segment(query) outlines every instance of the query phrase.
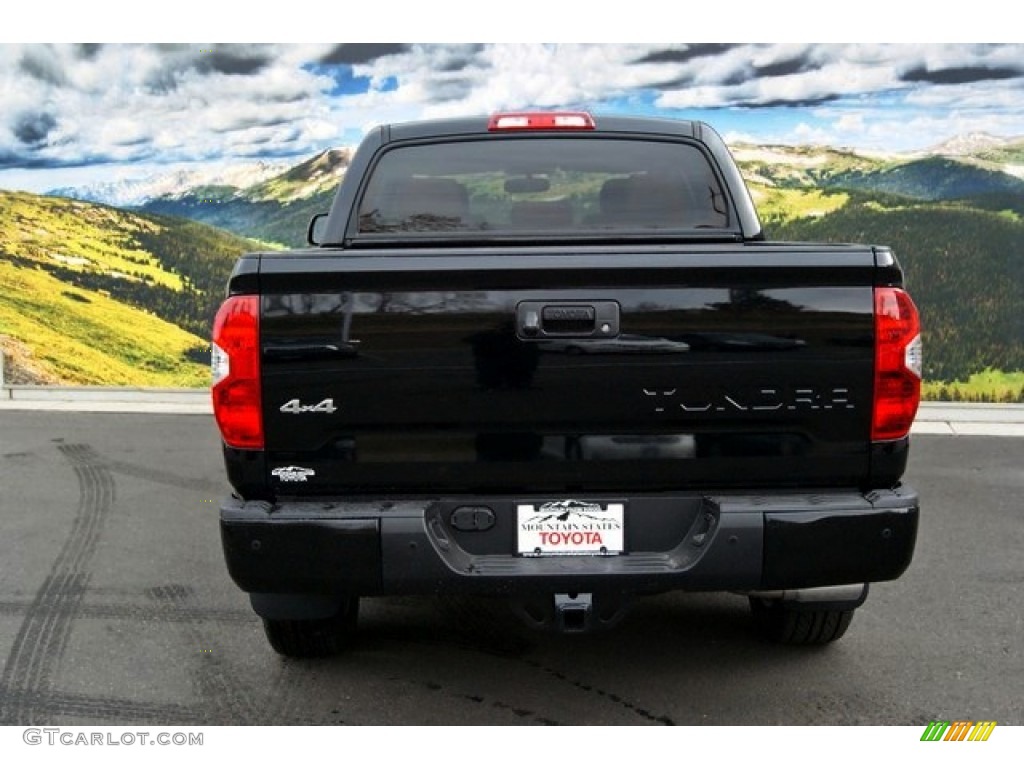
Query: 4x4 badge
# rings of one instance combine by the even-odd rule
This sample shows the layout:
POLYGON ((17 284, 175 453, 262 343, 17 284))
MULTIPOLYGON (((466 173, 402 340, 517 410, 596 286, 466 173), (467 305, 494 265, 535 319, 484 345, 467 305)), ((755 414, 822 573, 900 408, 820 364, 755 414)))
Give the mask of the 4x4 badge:
POLYGON ((324 413, 331 414, 338 410, 334 404, 333 398, 327 398, 314 405, 303 405, 300 400, 296 398, 288 401, 279 408, 280 412, 293 414, 312 413, 324 413))

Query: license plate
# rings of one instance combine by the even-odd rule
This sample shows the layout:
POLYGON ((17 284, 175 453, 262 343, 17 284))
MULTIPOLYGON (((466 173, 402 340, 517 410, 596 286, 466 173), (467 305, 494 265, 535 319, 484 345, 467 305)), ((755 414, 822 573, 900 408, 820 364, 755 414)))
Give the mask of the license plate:
POLYGON ((540 556, 563 555, 575 556, 590 555, 614 555, 623 553, 624 503, 601 504, 574 500, 565 500, 538 504, 517 504, 517 544, 519 554, 525 556, 540 556))

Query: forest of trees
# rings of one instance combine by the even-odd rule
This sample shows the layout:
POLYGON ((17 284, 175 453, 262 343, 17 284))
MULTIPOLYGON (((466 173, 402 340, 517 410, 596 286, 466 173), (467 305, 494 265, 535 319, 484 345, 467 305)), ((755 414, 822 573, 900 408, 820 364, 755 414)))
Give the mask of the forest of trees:
POLYGON ((300 247, 306 244, 305 238, 309 221, 314 214, 329 211, 334 194, 333 190, 319 193, 310 197, 286 203, 270 200, 255 201, 243 198, 231 198, 223 200, 192 195, 177 199, 156 199, 146 204, 143 209, 147 212, 191 219, 246 237, 287 247, 300 247))
POLYGON ((907 283, 922 314, 926 379, 952 381, 992 367, 1006 371, 1024 370, 1024 223, 1015 211, 987 211, 957 203, 929 203, 901 200, 880 200, 879 195, 854 195, 846 206, 828 215, 785 222, 768 222, 765 228, 770 239, 822 240, 836 242, 858 242, 890 246, 906 272, 907 283))

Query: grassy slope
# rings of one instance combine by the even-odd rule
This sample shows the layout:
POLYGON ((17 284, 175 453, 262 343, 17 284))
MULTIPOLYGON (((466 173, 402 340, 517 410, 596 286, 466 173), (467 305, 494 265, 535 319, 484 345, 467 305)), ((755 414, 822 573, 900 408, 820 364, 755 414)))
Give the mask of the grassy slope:
POLYGON ((751 184, 751 194, 763 224, 768 228, 776 223, 782 223, 803 218, 817 218, 838 210, 849 202, 849 195, 842 193, 831 193, 816 189, 801 189, 781 188, 751 184))
POLYGON ((923 398, 931 400, 944 400, 978 402, 1024 402, 1024 371, 1005 372, 998 370, 988 369, 979 373, 971 374, 966 381, 925 381, 923 387, 923 398))
POLYGON ((9 357, 17 345, 4 343, 6 336, 19 342, 30 351, 30 363, 44 383, 56 383, 153 386, 204 386, 208 381, 208 368, 185 357, 188 350, 205 346, 205 341, 141 310, 129 307, 98 292, 74 288, 41 270, 0 261, 0 341, 9 357))
POLYGON ((0 191, 0 342, 8 359, 8 379, 49 383, 104 384, 162 386, 202 386, 209 378, 202 360, 208 347, 205 336, 213 310, 235 258, 252 244, 196 223, 131 213, 105 206, 66 199, 0 191))
POLYGON ((159 226, 152 222, 109 207, 63 198, 53 198, 25 193, 0 191, 0 246, 7 254, 51 266, 62 266, 78 272, 96 271, 124 275, 125 280, 135 280, 168 287, 175 290, 182 288, 180 277, 167 271, 156 256, 140 248, 136 238, 147 231, 159 230, 159 226))

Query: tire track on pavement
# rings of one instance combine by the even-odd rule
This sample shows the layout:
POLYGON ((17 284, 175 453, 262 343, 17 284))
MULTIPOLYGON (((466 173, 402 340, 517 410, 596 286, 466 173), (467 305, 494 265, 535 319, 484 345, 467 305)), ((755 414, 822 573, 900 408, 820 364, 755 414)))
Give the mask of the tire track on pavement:
MULTIPOLYGON (((182 610, 170 605, 160 604, 150 606, 91 602, 78 606, 77 617, 112 619, 147 622, 163 622, 174 623, 200 620, 229 625, 251 625, 255 619, 252 611, 199 607, 182 610)), ((0 600, 0 615, 13 615, 26 614, 35 603, 28 600, 0 600)), ((95 597, 95 590, 90 590, 90 595, 95 597)))
POLYGON ((36 717, 44 718, 46 723, 52 723, 57 716, 91 719, 108 719, 119 725, 129 725, 141 722, 151 722, 157 725, 207 725, 205 715, 194 708, 183 705, 141 702, 113 697, 99 697, 73 693, 57 692, 28 693, 22 696, 23 706, 32 710, 36 717))
POLYGON ((148 596, 159 603, 169 606, 175 613, 189 617, 182 625, 186 636, 186 645, 194 649, 198 658, 189 665, 188 671, 199 694, 200 702, 199 708, 205 713, 207 724, 242 725, 259 724, 263 719, 256 703, 260 697, 253 697, 248 689, 232 672, 227 662, 215 654, 200 653, 202 649, 209 647, 212 633, 204 631, 204 613, 192 607, 193 588, 182 584, 169 584, 155 587, 147 591, 148 596))
POLYGON ((105 518, 115 500, 116 488, 113 478, 90 446, 79 444, 60 444, 58 449, 74 470, 79 486, 79 501, 69 534, 43 583, 29 607, 15 638, 0 678, 0 723, 34 725, 39 702, 49 690, 51 674, 65 652, 73 622, 78 614, 90 577, 88 568, 99 542, 105 518))
POLYGON ((191 491, 216 494, 225 492, 226 484, 206 478, 188 478, 166 471, 127 462, 106 460, 98 457, 105 467, 115 473, 159 484, 191 491))

